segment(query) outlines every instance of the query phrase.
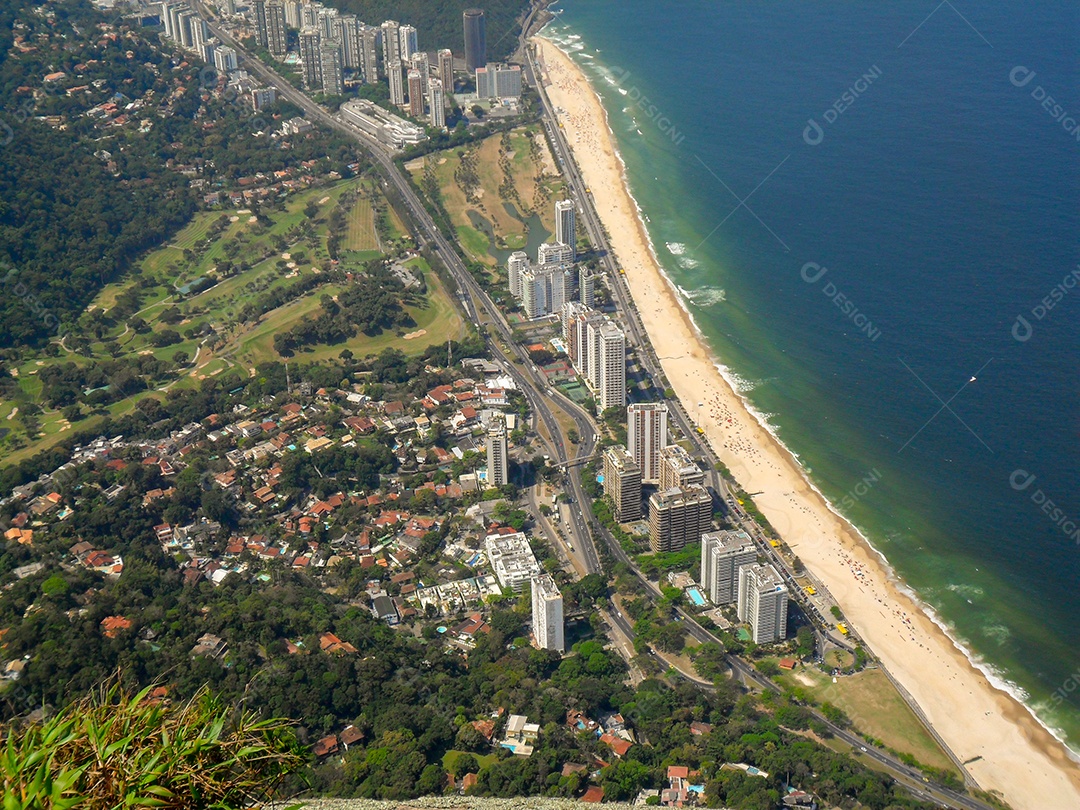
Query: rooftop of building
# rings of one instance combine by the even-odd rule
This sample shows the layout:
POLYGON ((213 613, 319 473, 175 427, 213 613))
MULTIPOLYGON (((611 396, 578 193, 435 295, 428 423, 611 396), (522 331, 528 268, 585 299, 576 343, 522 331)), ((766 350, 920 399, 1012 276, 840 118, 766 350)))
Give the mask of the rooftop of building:
POLYGON ((702 538, 703 542, 714 541, 720 550, 738 549, 747 546, 753 547, 753 542, 750 536, 744 530, 722 530, 704 534, 702 538))
POLYGON ((703 486, 694 484, 688 487, 675 487, 654 493, 650 498, 650 502, 654 502, 660 506, 675 506, 682 502, 698 501, 704 498, 711 500, 711 496, 703 486))

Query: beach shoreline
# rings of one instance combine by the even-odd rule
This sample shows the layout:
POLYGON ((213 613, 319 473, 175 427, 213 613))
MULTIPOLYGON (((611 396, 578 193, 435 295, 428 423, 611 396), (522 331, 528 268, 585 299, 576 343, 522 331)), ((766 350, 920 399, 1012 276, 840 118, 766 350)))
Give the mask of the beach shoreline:
POLYGON ((535 37, 550 97, 605 229, 664 373, 687 412, 704 428, 710 445, 745 491, 761 492, 754 501, 802 563, 824 583, 871 650, 915 702, 982 789, 999 792, 1014 808, 1080 807, 1080 770, 1070 752, 992 672, 987 672, 950 634, 946 625, 895 575, 884 556, 828 502, 807 476, 797 460, 738 391, 733 373, 714 357, 672 280, 664 272, 633 195, 602 104, 579 66, 552 41, 535 37))

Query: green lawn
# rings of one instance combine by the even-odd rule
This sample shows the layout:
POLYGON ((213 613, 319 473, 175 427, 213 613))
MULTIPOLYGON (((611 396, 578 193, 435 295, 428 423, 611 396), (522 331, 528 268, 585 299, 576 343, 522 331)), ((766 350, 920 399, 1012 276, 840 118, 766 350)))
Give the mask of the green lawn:
POLYGON ((465 225, 459 225, 456 229, 460 243, 473 259, 489 264, 492 262, 492 257, 488 254, 489 242, 487 236, 473 227, 465 225))
MULTIPOLYGON (((424 260, 417 258, 407 264, 423 273, 428 292, 425 305, 406 307, 415 322, 415 326, 404 328, 399 333, 386 331, 376 336, 368 336, 362 333, 340 344, 314 346, 308 351, 297 351, 296 360, 308 362, 337 358, 346 347, 357 357, 378 354, 388 348, 395 348, 407 355, 420 354, 433 344, 443 345, 450 339, 459 340, 466 334, 464 321, 438 276, 432 272, 424 260)), ((309 317, 319 309, 319 299, 323 293, 333 294, 338 289, 327 287, 270 313, 263 322, 240 342, 235 358, 246 365, 253 365, 263 361, 280 359, 273 347, 273 337, 278 331, 287 330, 304 317, 309 317)))
MULTIPOLYGON (((358 187, 375 188, 368 179, 352 179, 289 196, 282 210, 269 210, 270 225, 249 222, 251 215, 232 210, 198 212, 173 240, 142 258, 133 275, 103 288, 87 309, 109 312, 125 290, 148 279, 139 314, 151 330, 139 335, 122 322, 107 327, 102 339, 90 343, 88 357, 61 349, 57 357, 32 351, 14 365, 19 375, 19 391, 9 402, 0 402, 1 427, 12 427, 12 438, 0 443, 0 464, 14 463, 43 449, 72 428, 58 415, 41 414, 38 418, 44 436, 23 436, 28 442, 26 448, 12 449, 10 440, 22 435, 21 419, 5 420, 12 408, 39 402, 42 389, 36 373, 45 365, 70 362, 81 366, 109 359, 108 344, 114 340, 122 357, 148 352, 169 362, 178 350, 194 359, 201 339, 187 336, 178 344, 161 348, 150 343, 153 334, 169 327, 181 334, 211 323, 227 341, 218 354, 239 350, 234 359, 244 364, 277 357, 272 348, 273 332, 316 310, 324 288, 317 289, 308 297, 280 308, 248 335, 236 318, 245 303, 274 288, 294 282, 280 266, 283 251, 296 259, 300 275, 311 274, 311 266, 329 267, 327 219, 343 194, 358 187), (253 265, 187 300, 176 301, 175 286, 202 276, 213 276, 213 271, 230 253, 234 267, 249 262, 253 265), (160 313, 174 305, 188 317, 180 323, 167 326, 160 321, 160 313), (304 235, 309 202, 317 206, 313 227, 304 235), (206 238, 223 216, 231 220, 207 245, 206 238)), ((358 269, 365 261, 379 257, 373 200, 359 198, 350 214, 348 238, 356 249, 343 251, 341 266, 358 269)), ((438 339, 460 335, 463 326, 452 310, 435 301, 430 308, 432 321, 424 321, 428 311, 414 313, 414 317, 438 339)), ((221 373, 232 361, 202 352, 198 369, 186 369, 170 384, 188 386, 213 373, 221 373)), ((390 334, 384 341, 415 353, 428 345, 421 337, 410 343, 390 334)), ((391 233, 400 233, 400 223, 383 200, 378 205, 391 233)), ((127 412, 141 396, 110 406, 110 411, 127 412)), ((319 347, 312 357, 336 356, 341 348, 319 347)), ((101 418, 89 417, 73 426, 78 429, 95 425, 101 418)))
MULTIPOLYGON (((452 772, 458 758, 469 752, 454 750, 450 750, 445 753, 442 759, 444 769, 448 772, 452 772)), ((486 767, 498 761, 499 757, 495 752, 488 754, 471 754, 476 758, 480 768, 486 767)))
POLYGON ((459 147, 431 155, 423 160, 411 162, 407 167, 417 182, 421 183, 425 170, 433 172, 439 187, 439 196, 466 252, 473 260, 494 267, 497 259, 488 253, 489 238, 471 225, 470 213, 478 214, 490 223, 498 246, 513 250, 525 247, 528 237, 525 224, 504 208, 505 202, 514 205, 519 215, 526 217, 536 211, 547 229, 552 231, 554 223, 553 201, 562 195, 565 186, 560 177, 545 174, 545 161, 533 157, 531 148, 533 127, 511 131, 509 152, 502 147, 502 135, 494 135, 463 149, 459 147), (468 199, 459 181, 462 159, 458 153, 463 152, 474 167, 476 184, 473 199, 468 199), (500 158, 509 160, 509 173, 516 195, 503 196, 505 176, 500 158))
POLYGON ((370 200, 360 197, 356 201, 347 216, 348 229, 342 243, 343 250, 350 251, 377 251, 379 247, 375 224, 374 211, 370 200))
POLYGON ((924 764, 943 769, 955 770, 953 763, 942 750, 882 671, 875 669, 867 669, 853 675, 838 676, 834 685, 831 677, 815 668, 804 667, 778 677, 777 681, 783 685, 804 687, 818 703, 829 702, 844 711, 858 730, 885 743, 891 749, 910 754, 924 764))

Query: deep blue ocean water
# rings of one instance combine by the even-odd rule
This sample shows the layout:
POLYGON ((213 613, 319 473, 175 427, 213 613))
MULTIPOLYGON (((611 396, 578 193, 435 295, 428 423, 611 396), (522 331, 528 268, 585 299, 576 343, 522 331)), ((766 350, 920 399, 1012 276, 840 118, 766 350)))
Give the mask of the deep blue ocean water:
POLYGON ((1080 464, 1080 249, 1080 6, 1073 2, 867 2, 568 0, 546 33, 571 50, 601 93, 659 257, 721 361, 743 382, 743 390, 828 496, 850 517, 967 648, 1080 750, 1080 464))

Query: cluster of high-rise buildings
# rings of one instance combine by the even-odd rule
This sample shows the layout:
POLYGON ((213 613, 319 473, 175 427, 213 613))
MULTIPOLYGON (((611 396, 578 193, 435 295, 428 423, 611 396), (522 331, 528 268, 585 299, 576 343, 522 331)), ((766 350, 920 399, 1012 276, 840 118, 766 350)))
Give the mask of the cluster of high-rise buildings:
POLYGON ((509 290, 530 320, 558 314, 561 321, 563 338, 571 363, 595 394, 600 409, 625 406, 626 400, 626 340, 623 332, 607 315, 595 310, 595 278, 590 270, 579 267, 576 261, 576 204, 570 199, 555 202, 555 240, 539 245, 535 264, 523 250, 512 253, 507 262, 509 290))
POLYGON ((207 24, 186 2, 161 2, 160 17, 164 31, 164 36, 185 50, 195 54, 209 65, 213 65, 219 73, 228 77, 229 83, 245 92, 249 92, 256 112, 276 102, 276 90, 271 87, 260 87, 253 77, 240 70, 238 54, 234 48, 220 44, 213 36, 207 24))
MULTIPOLYGON (((320 3, 301 0, 252 0, 249 17, 258 44, 266 48, 274 58, 284 61, 288 53, 288 29, 298 30, 298 56, 304 87, 331 95, 343 95, 345 75, 352 74, 364 83, 375 84, 383 77, 387 80, 391 104, 404 109, 415 119, 425 119, 433 126, 441 128, 446 126, 446 110, 450 103, 454 87, 453 51, 446 49, 437 50, 434 58, 419 47, 418 30, 413 26, 390 19, 376 26, 367 24, 356 17, 320 3)), ((466 47, 470 39, 470 12, 465 13, 466 47)), ((482 30, 483 12, 477 12, 480 16, 482 30)))
POLYGON ((589 271, 580 271, 576 263, 576 205, 573 200, 568 199, 555 202, 555 228, 554 241, 539 245, 535 265, 524 251, 512 253, 507 262, 508 280, 510 292, 521 305, 530 319, 561 313, 564 304, 575 300, 591 307, 594 302, 594 280, 589 271))
MULTIPOLYGON (((213 64, 215 48, 210 31, 206 23, 187 3, 175 2, 162 2, 160 16, 165 36, 184 49, 196 54, 209 64, 213 64)), ((237 69, 235 52, 232 52, 233 71, 237 69)))
POLYGON ((575 370, 593 392, 598 409, 602 411, 612 408, 620 408, 626 405, 626 340, 624 331, 608 316, 579 302, 571 302, 563 306, 563 335, 568 355, 575 370))
POLYGON ((660 403, 631 404, 627 410, 628 448, 618 444, 603 450, 603 486, 619 523, 642 520, 643 484, 656 484, 659 488, 648 498, 648 520, 651 551, 655 553, 678 551, 691 544, 701 541, 701 583, 712 602, 720 606, 735 603, 739 619, 751 625, 754 643, 766 643, 786 638, 788 590, 781 576, 772 565, 758 563, 757 548, 744 531, 712 531, 712 497, 704 485, 704 473, 684 447, 667 443, 667 405, 660 403))
MULTIPOLYGON (((408 112, 410 117, 445 129, 447 109, 452 107, 455 80, 453 51, 446 48, 431 53, 420 49, 417 28, 391 19, 375 26, 314 0, 249 0, 249 6, 238 17, 235 0, 219 0, 218 5, 224 16, 246 21, 258 45, 280 62, 298 63, 305 90, 322 92, 327 95, 344 95, 346 76, 370 85, 386 79, 391 104, 408 112), (296 52, 290 55, 290 31, 295 32, 296 52)), ((481 9, 467 9, 463 14, 465 69, 476 78, 478 99, 497 100, 520 97, 522 90, 522 71, 519 65, 487 62, 485 13, 481 9)), ((228 65, 222 70, 237 70, 237 55, 233 49, 213 41, 208 25, 189 5, 190 0, 165 0, 161 5, 165 35, 211 64, 228 65)))
POLYGON ((642 486, 646 484, 659 485, 657 490, 648 499, 648 517, 651 549, 655 552, 677 551, 699 540, 712 526, 712 499, 704 484, 704 473, 681 446, 668 443, 668 405, 661 403, 637 403, 627 406, 627 447, 616 446, 605 449, 603 460, 605 493, 612 499, 616 519, 623 523, 642 519, 642 486))
POLYGON ((603 452, 603 485, 618 521, 627 522, 642 519, 643 484, 655 484, 659 488, 648 498, 648 519, 651 550, 655 553, 678 551, 693 543, 701 542, 701 582, 712 603, 719 605, 736 603, 739 619, 751 625, 754 643, 766 643, 786 638, 788 590, 781 576, 772 565, 758 563, 757 550, 750 537, 743 530, 712 532, 712 498, 704 484, 704 472, 682 446, 668 443, 667 405, 662 403, 637 403, 627 407, 627 446, 611 446, 603 452))
POLYGON ((757 643, 768 643, 785 638, 787 633, 787 608, 789 593, 783 579, 772 565, 758 563, 757 551, 749 535, 740 530, 705 533, 701 539, 701 582, 711 601, 718 605, 736 604, 739 619, 750 624, 753 641, 757 643))

